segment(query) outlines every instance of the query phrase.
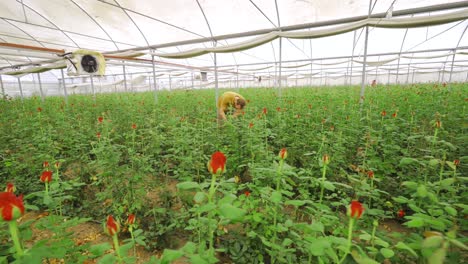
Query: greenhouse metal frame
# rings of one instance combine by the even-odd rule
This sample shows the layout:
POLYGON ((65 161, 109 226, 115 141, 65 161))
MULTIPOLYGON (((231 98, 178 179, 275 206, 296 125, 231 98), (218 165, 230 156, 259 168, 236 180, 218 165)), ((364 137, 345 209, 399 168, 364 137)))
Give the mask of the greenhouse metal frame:
MULTIPOLYGON (((209 3, 201 1, 181 1, 196 4, 198 14, 210 36, 204 36, 181 26, 129 7, 136 1, 96 1, 95 5, 110 8, 126 17, 143 44, 127 48, 120 48, 127 44, 118 40, 107 30, 109 26, 97 18, 84 1, 64 1, 81 13, 77 18, 88 18, 105 37, 93 36, 89 33, 69 30, 52 18, 49 8, 40 9, 47 1, 17 1, 9 0, 2 2, 4 12, 0 12, 3 32, 0 36, 0 81, 2 94, 25 96, 37 93, 43 98, 47 95, 63 95, 66 99, 70 92, 86 93, 128 91, 137 91, 184 88, 189 89, 215 87, 217 99, 219 88, 232 88, 262 86, 276 87, 281 96, 281 88, 285 86, 341 85, 361 84, 361 98, 369 81, 375 79, 382 83, 409 83, 426 81, 451 83, 452 81, 465 82, 468 77, 468 64, 465 56, 468 55, 468 39, 466 35, 468 12, 468 1, 428 1, 431 5, 396 10, 400 1, 359 1, 362 6, 368 8, 368 14, 315 22, 281 25, 281 1, 234 1, 245 4, 274 27, 233 33, 215 35, 214 30, 209 3), (107 69, 104 77, 95 75, 74 77, 65 75, 63 59, 59 55, 74 49, 87 49, 102 52, 106 59, 107 69), (314 56, 313 39, 327 39, 352 33, 351 54, 336 56, 314 56), (197 37, 157 44, 152 43, 138 19, 145 19, 197 37), (397 28, 405 31, 397 49, 384 52, 372 52, 368 47, 375 40, 369 40, 376 28, 397 28), (439 48, 413 49, 447 34, 455 29, 459 29, 452 41, 439 48), (406 48, 409 29, 426 27, 426 39, 410 48, 406 48), (99 49, 78 43, 76 36, 111 44, 99 49), (58 45, 59 39, 45 40, 41 38, 41 30, 46 34, 55 35, 59 34, 69 43, 58 45), (259 60, 248 53, 270 49, 268 59, 259 60), (448 26, 429 37, 428 33, 431 26, 448 26), (288 58, 287 54, 292 50, 307 58, 288 58), (268 17, 265 2, 275 6, 268 17), (223 53, 232 56, 234 63, 228 63, 223 53), (20 9, 21 13, 9 14, 7 10, 20 9), (238 59, 239 56, 254 58, 250 61, 238 59), (379 5, 384 12, 373 12, 379 5), (200 76, 202 72, 209 76, 205 79, 200 76), (32 28, 40 31, 31 33, 32 28), (300 42, 304 48, 297 47, 300 42)), ((53 1, 52 9, 62 1, 53 1)), ((156 0, 155 8, 164 5, 156 0)))

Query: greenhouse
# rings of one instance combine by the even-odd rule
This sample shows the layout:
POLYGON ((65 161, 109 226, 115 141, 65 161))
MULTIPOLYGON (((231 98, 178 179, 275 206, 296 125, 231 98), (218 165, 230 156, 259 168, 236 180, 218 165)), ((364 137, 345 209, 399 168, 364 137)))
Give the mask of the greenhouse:
POLYGON ((468 148, 468 1, 442 0, 154 0, 1 0, 0 9, 0 185, 0 264, 7 263, 442 263, 468 263, 467 178, 468 148))

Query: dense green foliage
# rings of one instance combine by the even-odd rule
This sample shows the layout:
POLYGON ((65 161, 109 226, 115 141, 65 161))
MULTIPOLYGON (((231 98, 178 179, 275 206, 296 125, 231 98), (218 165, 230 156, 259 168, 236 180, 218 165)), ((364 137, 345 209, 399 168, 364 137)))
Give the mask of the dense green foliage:
MULTIPOLYGON (((446 88, 430 84, 408 86, 386 86, 368 87, 363 103, 359 103, 359 87, 307 88, 290 88, 281 90, 281 98, 273 88, 243 89, 239 91, 248 101, 244 116, 229 120, 220 128, 216 123, 215 90, 158 92, 157 101, 152 93, 130 94, 100 94, 95 96, 69 96, 67 105, 61 97, 36 98, 0 102, 0 187, 14 182, 18 193, 24 194, 28 210, 49 211, 51 222, 58 221, 56 217, 73 218, 76 224, 88 217, 102 223, 108 214, 123 220, 131 213, 136 213, 139 224, 136 243, 151 249, 165 250, 162 259, 152 258, 152 263, 167 263, 183 255, 194 263, 212 263, 222 256, 236 263, 373 263, 388 259, 395 263, 459 263, 466 257, 467 203, 466 175, 468 160, 467 111, 468 85, 455 83, 446 88), (222 151, 227 157, 227 171, 217 181, 216 199, 206 199, 212 176, 205 167, 214 151, 222 151), (364 215, 355 223, 352 251, 347 249, 348 221, 346 210, 352 199, 360 201, 365 207, 364 215), (44 194, 44 184, 39 181, 44 161, 58 165, 48 194, 44 194), (403 225, 405 233, 390 233, 380 227, 388 220, 403 225), (172 243, 173 237, 184 235, 189 241, 178 251, 172 243), (286 147, 288 155, 283 164, 277 154, 286 147), (213 232, 214 242, 206 240, 213 232)), ((66 243, 47 256, 47 244, 41 243, 43 251, 31 249, 29 253, 46 258, 63 258, 76 261, 87 257, 76 252, 92 250, 88 257, 98 258, 104 254, 103 248, 80 248, 66 243)), ((1 243, 0 256, 11 257, 10 243, 1 243)), ((7 227, 0 222, 0 241, 8 241, 7 227)), ((113 263, 113 256, 105 255, 102 262, 113 263)), ((123 260, 130 263, 136 259, 129 257, 123 260)))

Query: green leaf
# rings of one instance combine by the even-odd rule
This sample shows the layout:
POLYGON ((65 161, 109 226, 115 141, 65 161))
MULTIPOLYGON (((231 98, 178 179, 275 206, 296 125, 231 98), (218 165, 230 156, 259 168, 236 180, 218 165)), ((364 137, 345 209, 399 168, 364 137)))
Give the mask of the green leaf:
POLYGON ((449 178, 442 180, 440 183, 441 186, 443 187, 447 187, 451 185, 455 182, 455 179, 453 178, 449 178))
POLYGON ((432 160, 429 160, 428 164, 430 165, 428 166, 435 167, 441 162, 437 159, 431 159, 432 160))
POLYGON ((456 216, 457 214, 457 210, 452 207, 448 206, 444 207, 444 209, 448 214, 452 216, 456 216))
POLYGON ((376 261, 367 257, 368 256, 363 256, 359 254, 356 250, 353 250, 351 253, 351 255, 355 261, 359 264, 378 264, 380 263, 376 261))
POLYGON ((413 158, 409 158, 405 157, 406 158, 402 158, 399 163, 399 166, 406 166, 412 164, 416 164, 414 163, 418 164, 419 162, 418 160, 413 158))
POLYGON ((410 252, 410 254, 416 258, 418 258, 418 254, 411 248, 403 242, 401 242, 401 241, 397 243, 395 247, 399 249, 408 250, 406 251, 410 252))
POLYGON ((196 189, 200 189, 200 187, 199 183, 190 181, 185 182, 179 183, 176 185, 178 189, 183 190, 196 189))
POLYGON ((244 215, 245 215, 245 211, 242 209, 234 206, 230 204, 224 204, 219 207, 220 215, 226 218, 230 219, 234 221, 241 220, 244 215))
POLYGON ((196 212, 198 213, 202 213, 211 211, 215 209, 216 207, 216 205, 212 203, 209 203, 205 204, 197 208, 196 207, 196 212))
POLYGON ((361 234, 359 237, 361 240, 370 241, 372 237, 370 234, 366 233, 365 234, 361 234))
POLYGON ((382 248, 381 247, 380 252, 384 257, 388 259, 394 256, 394 251, 390 249, 386 248, 382 248))
POLYGON ((296 207, 303 206, 306 202, 302 200, 289 200, 285 202, 285 205, 292 205, 296 207))
POLYGON ((328 181, 324 181, 323 184, 324 188, 330 191, 334 191, 336 188, 333 184, 332 182, 328 181))
POLYGON ((412 190, 417 188, 418 187, 418 183, 410 181, 404 181, 403 183, 402 181, 402 186, 405 186, 412 190))
POLYGON ((314 222, 306 227, 308 228, 308 229, 312 231, 319 232, 324 232, 324 225, 320 222, 314 222))
POLYGON ((421 227, 424 226, 424 222, 425 223, 423 219, 419 218, 415 218, 405 223, 408 227, 415 228, 421 227))
POLYGON ((177 259, 183 256, 183 252, 182 252, 179 250, 177 250, 165 249, 161 258, 161 264, 169 264, 176 260, 177 259))
POLYGON ((195 203, 199 204, 203 203, 204 200, 205 202, 206 196, 207 195, 203 192, 197 192, 194 197, 193 199, 195 203))
POLYGON ((192 242, 188 242, 180 249, 183 251, 190 254, 194 254, 196 250, 196 244, 192 242))
POLYGON ((116 258, 115 256, 111 254, 108 254, 106 255, 96 263, 100 264, 112 264, 116 263, 116 258))
POLYGON ((440 246, 444 240, 445 239, 441 236, 435 235, 427 238, 423 241, 422 246, 424 248, 436 248, 440 247, 440 246))
POLYGON ((435 250, 433 254, 428 258, 428 263, 431 264, 443 264, 445 259, 446 253, 446 249, 444 248, 440 248, 436 250, 435 250))
POLYGON ((280 203, 282 198, 282 196, 281 192, 275 191, 271 194, 271 202, 275 203, 276 204, 280 203))
POLYGON ((376 238, 375 243, 375 244, 386 248, 387 247, 389 247, 389 243, 379 238, 376 238))
POLYGON ((459 241, 455 239, 451 239, 449 240, 450 242, 451 243, 465 250, 468 250, 468 247, 466 245, 459 241))
POLYGON ((398 196, 400 197, 393 197, 392 199, 397 202, 400 203, 402 203, 403 204, 408 202, 408 199, 402 196, 398 196))
POLYGON ((113 247, 108 243, 107 242, 105 243, 99 244, 91 246, 90 251, 94 256, 101 256, 108 250, 113 247))
POLYGON ((263 221, 262 216, 261 214, 257 213, 253 213, 252 218, 255 222, 260 223, 263 221))
POLYGON ((325 250, 331 248, 331 243, 325 238, 314 238, 310 237, 306 240, 310 242, 308 249, 311 254, 315 256, 321 256, 325 255, 325 250))
POLYGON ((210 262, 209 262, 203 258, 198 254, 190 256, 190 263, 195 264, 210 264, 210 262))
POLYGON ((425 185, 420 185, 417 189, 417 193, 419 197, 426 197, 427 195, 427 190, 425 185))

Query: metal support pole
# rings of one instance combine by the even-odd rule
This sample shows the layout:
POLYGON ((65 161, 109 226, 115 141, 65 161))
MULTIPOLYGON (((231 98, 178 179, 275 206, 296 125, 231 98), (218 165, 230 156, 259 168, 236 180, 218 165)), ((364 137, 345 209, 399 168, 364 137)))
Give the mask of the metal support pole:
POLYGON ((450 89, 451 83, 453 71, 454 62, 456 53, 456 50, 453 50, 452 61, 450 72, 448 83, 449 91, 450 89))
POLYGON ((37 73, 38 80, 39 84, 39 89, 41 97, 41 100, 44 104, 44 95, 42 87, 41 76, 40 78, 40 73, 37 73))
POLYGON ((387 85, 391 84, 390 83, 390 70, 388 70, 388 74, 387 85))
POLYGON ((410 70, 410 64, 408 64, 408 68, 406 82, 404 83, 409 84, 409 80, 410 70))
POLYGON ((65 82, 63 69, 61 69, 62 82, 64 94, 65 102, 67 106, 68 104, 68 96, 66 87, 65 82))
POLYGON ((416 69, 413 69, 412 78, 411 84, 414 84, 415 70, 416 69))
POLYGON ((156 77, 155 70, 154 55, 152 55, 152 68, 153 80, 154 92, 154 96, 155 102, 157 105, 158 98, 157 89, 158 91, 157 86, 157 82, 156 77))
POLYGON ((5 99, 6 99, 6 96, 3 82, 2 77, 0 74, 0 83, 2 94, 2 98, 5 99))
POLYGON ((282 86, 281 88, 282 71, 282 39, 280 36, 279 41, 279 73, 278 90, 278 96, 280 99, 282 95, 281 90, 282 86))
MULTIPOLYGON (((367 25, 365 29, 366 30, 365 35, 364 51, 363 66, 362 71, 361 88, 359 101, 360 105, 360 110, 362 110, 362 106, 364 102, 365 87, 366 85, 365 81, 366 79, 366 72, 367 54, 368 38, 369 32, 369 28, 367 25)), ((372 0, 370 0, 369 9, 369 16, 370 16, 372 4, 372 0)))
POLYGON ((439 84, 443 82, 444 82, 445 73, 446 69, 446 63, 445 61, 443 68, 441 79, 439 80, 439 84))
POLYGON ((170 72, 168 77, 169 83, 169 91, 172 91, 172 80, 170 72))
POLYGON ((238 92, 239 90, 240 87, 239 86, 239 70, 237 66, 236 67, 236 88, 238 92))
POLYGON ((90 75, 90 79, 91 85, 93 96, 93 100, 96 101, 96 94, 94 84, 93 75, 90 75))
POLYGON ((21 101, 25 100, 24 99, 23 90, 22 89, 22 85, 19 77, 18 79, 18 83, 21 97, 21 101))
POLYGON ((194 75, 192 70, 191 75, 191 88, 194 89, 194 75))
POLYGON ((125 63, 123 60, 124 65, 121 67, 123 67, 123 71, 124 87, 126 93, 127 91, 127 86, 126 71, 125 63))

